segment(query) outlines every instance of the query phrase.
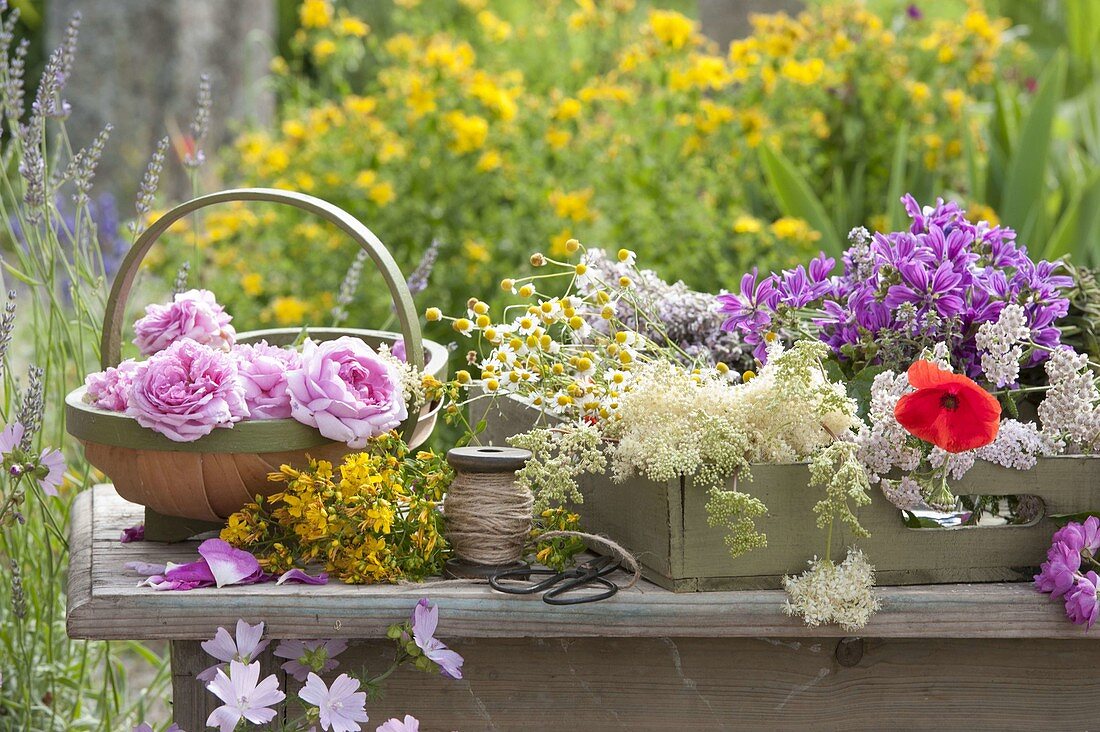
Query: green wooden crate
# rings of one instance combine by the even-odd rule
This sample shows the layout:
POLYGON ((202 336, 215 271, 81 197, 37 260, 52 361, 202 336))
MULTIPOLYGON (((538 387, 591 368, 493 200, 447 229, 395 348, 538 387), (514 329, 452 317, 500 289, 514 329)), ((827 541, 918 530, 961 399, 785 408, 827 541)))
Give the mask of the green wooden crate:
MULTIPOLYGON (((714 590, 779 588, 784 575, 802 572, 808 560, 824 551, 824 533, 816 527, 812 507, 822 496, 822 490, 809 487, 809 472, 805 464, 755 466, 751 481, 739 487, 765 502, 769 513, 756 521, 759 529, 767 534, 768 546, 732 559, 724 543, 724 530, 707 524, 706 490, 687 478, 660 484, 635 478, 619 485, 608 476, 590 476, 580 482, 585 501, 579 508, 585 531, 602 534, 622 544, 636 555, 647 579, 676 592, 714 590)), ((912 529, 905 526, 900 512, 879 495, 856 513, 871 536, 857 541, 876 568, 878 585, 1027 580, 1044 558, 1056 525, 1046 516, 1100 509, 1100 457, 1045 457, 1030 471, 1018 471, 979 461, 954 488, 959 494, 1034 495, 1045 501, 1043 517, 1029 525, 1013 526, 912 529)), ((502 399, 486 414, 487 430, 483 440, 502 445, 508 436, 530 429, 539 412, 514 399, 502 399)), ((857 540, 839 523, 834 529, 834 548, 857 540)))

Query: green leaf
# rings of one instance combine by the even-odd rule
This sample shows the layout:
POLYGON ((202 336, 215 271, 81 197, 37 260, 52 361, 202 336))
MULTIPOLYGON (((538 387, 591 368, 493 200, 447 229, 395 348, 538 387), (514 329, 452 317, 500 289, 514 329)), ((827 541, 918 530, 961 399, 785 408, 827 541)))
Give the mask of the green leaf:
POLYGON ((1083 523, 1087 519, 1091 517, 1096 517, 1100 518, 1100 511, 1085 511, 1071 514, 1057 514, 1049 515, 1048 518, 1061 528, 1071 522, 1083 523))
POLYGON ((904 208, 899 202, 904 192, 903 188, 906 180, 906 166, 908 147, 908 124, 904 123, 898 130, 892 158, 886 205, 884 210, 889 216, 889 231, 898 231, 904 227, 906 218, 904 208))
POLYGON ((884 365, 871 365, 863 368, 851 379, 847 381, 846 386, 849 396, 853 398, 857 404, 858 415, 863 419, 867 416, 871 399, 871 388, 876 377, 887 369, 884 365))
POLYGON ((830 256, 840 258, 843 253, 842 239, 835 228, 822 203, 806 183, 801 174, 782 154, 765 144, 760 147, 760 159, 769 187, 775 198, 779 208, 785 215, 800 218, 808 222, 810 226, 821 234, 821 248, 830 256))
POLYGON ((1006 175, 1000 209, 1002 219, 1021 233, 1021 238, 1026 241, 1029 227, 1034 226, 1037 220, 1036 210, 1041 209, 1055 115, 1062 97, 1065 82, 1067 62, 1064 52, 1059 52, 1040 78, 1038 91, 1014 144, 1006 175))
POLYGON ((1090 245, 1098 234, 1097 230, 1100 225, 1100 212, 1095 209, 1100 199, 1100 171, 1094 171, 1087 182, 1075 192, 1051 234, 1043 254, 1044 259, 1053 260, 1072 255, 1077 264, 1088 264, 1090 245))

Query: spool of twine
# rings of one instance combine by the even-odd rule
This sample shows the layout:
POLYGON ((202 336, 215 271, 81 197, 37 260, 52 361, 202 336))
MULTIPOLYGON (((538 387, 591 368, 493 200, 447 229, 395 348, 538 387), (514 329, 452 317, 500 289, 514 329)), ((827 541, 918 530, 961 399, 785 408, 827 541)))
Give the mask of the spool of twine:
POLYGON ((530 491, 516 484, 515 474, 531 456, 530 451, 507 447, 480 446, 451 449, 447 455, 448 463, 455 469, 456 476, 447 493, 443 508, 446 524, 445 535, 459 560, 471 564, 492 567, 509 567, 520 563, 532 523, 533 498, 530 491))

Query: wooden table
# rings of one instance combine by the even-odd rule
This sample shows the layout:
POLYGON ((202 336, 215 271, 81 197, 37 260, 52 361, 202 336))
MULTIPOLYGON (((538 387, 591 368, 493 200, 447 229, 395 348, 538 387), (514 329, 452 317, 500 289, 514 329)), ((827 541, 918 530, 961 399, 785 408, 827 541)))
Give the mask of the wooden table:
MULTIPOLYGON (((860 638, 849 638, 837 627, 809 628, 782 613, 783 592, 757 591, 674 594, 645 582, 604 602, 555 608, 534 597, 503 596, 477 584, 440 581, 413 586, 255 586, 171 592, 136 587, 140 577, 124 569, 124 563, 195 560, 195 544, 119 543, 120 530, 140 522, 142 509, 119 498, 110 486, 99 486, 78 497, 72 512, 68 629, 72 637, 95 639, 166 639, 171 641, 175 722, 191 732, 201 731, 215 700, 193 677, 211 662, 198 645, 220 626, 232 628, 238 618, 265 623, 270 638, 348 638, 356 641, 339 660, 379 672, 387 666, 393 643, 383 638, 388 625, 407 619, 418 597, 428 597, 440 606, 439 635, 466 658, 465 679, 457 682, 404 669, 390 678, 384 699, 367 707, 373 723, 410 712, 421 719, 424 730, 571 730, 948 729, 1087 729, 1100 727, 1100 628, 1090 634, 1066 621, 1060 605, 1025 584, 951 585, 879 588, 883 606, 860 638)), ((269 656, 263 660, 272 672, 279 669, 269 656)))

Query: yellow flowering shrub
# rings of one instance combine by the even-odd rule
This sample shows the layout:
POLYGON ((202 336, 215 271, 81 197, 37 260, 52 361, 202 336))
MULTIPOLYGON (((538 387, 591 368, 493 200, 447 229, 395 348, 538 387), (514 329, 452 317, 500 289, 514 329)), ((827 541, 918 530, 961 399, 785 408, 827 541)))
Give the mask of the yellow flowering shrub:
MULTIPOLYGON (((842 229, 874 221, 892 209, 890 176, 902 130, 906 190, 920 198, 965 189, 966 151, 980 155, 979 111, 1006 59, 1015 62, 1021 50, 1003 40, 1006 22, 988 16, 976 2, 958 22, 878 17, 856 1, 825 5, 793 17, 783 14, 755 16, 752 34, 722 49, 702 36, 697 22, 682 13, 632 0, 519 3, 467 0, 395 3, 375 29, 337 1, 304 0, 291 54, 274 65, 282 100, 278 125, 241 134, 226 164, 232 183, 302 189, 351 210, 378 234, 408 273, 434 239, 442 244, 432 286, 435 301, 458 310, 471 289, 485 288, 522 262, 533 247, 561 257, 565 241, 579 237, 642 250, 659 274, 703 291, 715 291, 754 266, 770 270, 803 261, 816 252, 820 238, 807 222, 784 216, 761 173, 759 150, 768 145, 790 160, 842 229)), ((216 230, 220 244, 239 249, 205 280, 246 324, 324 323, 354 252, 333 230, 303 225, 300 212, 261 209, 251 220, 234 211, 216 230)), ((347 324, 383 327, 391 313, 384 290, 366 283, 347 324)))
POLYGON ((437 507, 454 475, 442 456, 424 450, 412 456, 395 432, 371 440, 365 451, 347 456, 339 466, 320 460, 312 460, 308 470, 297 470, 285 465, 270 480, 287 484, 285 489, 265 499, 261 497, 231 516, 220 537, 233 545, 253 552, 267 572, 280 572, 314 563, 322 564, 327 572, 346 583, 371 583, 416 580, 441 573, 450 550, 443 536, 443 518, 437 507))

